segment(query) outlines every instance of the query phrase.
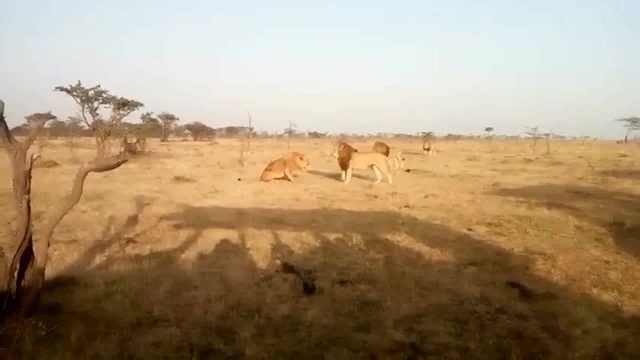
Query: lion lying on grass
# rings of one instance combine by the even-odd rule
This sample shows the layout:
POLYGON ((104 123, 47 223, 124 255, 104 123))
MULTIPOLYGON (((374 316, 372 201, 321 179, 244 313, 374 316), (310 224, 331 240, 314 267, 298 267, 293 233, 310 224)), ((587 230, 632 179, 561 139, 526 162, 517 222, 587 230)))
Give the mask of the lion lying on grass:
POLYGON ((380 182, 382 178, 381 173, 385 174, 387 177, 389 185, 393 183, 392 176, 390 170, 390 166, 388 158, 383 154, 376 152, 360 152, 345 142, 339 142, 334 148, 331 156, 337 159, 342 171, 341 178, 345 184, 349 184, 352 176, 353 169, 365 169, 369 168, 373 169, 376 176, 376 184, 380 182))
POLYGON ((295 171, 301 171, 306 172, 310 165, 308 158, 304 154, 297 152, 292 152, 286 154, 279 158, 270 162, 264 170, 260 178, 261 181, 268 182, 277 179, 286 179, 292 182, 294 182, 292 174, 295 171))

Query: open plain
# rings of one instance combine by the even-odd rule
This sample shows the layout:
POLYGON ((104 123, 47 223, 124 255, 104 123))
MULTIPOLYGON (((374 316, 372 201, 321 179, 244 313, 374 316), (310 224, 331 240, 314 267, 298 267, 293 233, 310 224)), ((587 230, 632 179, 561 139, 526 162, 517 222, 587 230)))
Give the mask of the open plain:
MULTIPOLYGON (((134 158, 113 172, 89 175, 82 200, 59 225, 53 237, 41 310, 18 328, 0 328, 0 357, 64 359, 95 358, 298 358, 311 359, 490 358, 495 359, 554 358, 640 358, 640 166, 640 146, 601 141, 553 141, 548 155, 542 141, 534 154, 530 141, 482 140, 438 141, 438 156, 423 156, 420 140, 388 141, 392 148, 404 151, 405 169, 397 170, 392 183, 373 184, 374 171, 356 171, 348 187, 341 183, 337 161, 329 156, 333 143, 325 139, 292 139, 291 150, 306 153, 313 169, 295 175, 295 181, 259 182, 259 175, 268 162, 288 151, 285 139, 254 139, 241 167, 237 139, 219 139, 214 142, 149 141, 150 153, 134 158), (298 268, 315 287, 313 294, 303 292, 300 278, 281 270, 283 261, 298 268)), ((60 165, 33 169, 33 206, 36 234, 43 215, 70 189, 78 164, 94 155, 93 138, 82 138, 71 150, 67 140, 48 140, 42 149, 42 160, 53 160, 60 165)), ((15 224, 9 159, 0 155, 0 237, 5 254, 13 254, 11 237, 15 224)), ((375 140, 349 142, 361 151, 370 150, 375 140)))

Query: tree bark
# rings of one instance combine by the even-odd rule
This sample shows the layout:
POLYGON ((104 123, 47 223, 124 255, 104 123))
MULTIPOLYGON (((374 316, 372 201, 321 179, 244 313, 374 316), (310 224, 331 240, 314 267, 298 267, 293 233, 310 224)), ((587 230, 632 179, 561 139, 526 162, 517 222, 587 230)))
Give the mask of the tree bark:
POLYGON ((48 248, 55 228, 79 201, 82 195, 84 183, 89 173, 94 172, 104 172, 113 170, 125 163, 128 159, 118 158, 109 159, 100 158, 91 163, 84 164, 79 168, 71 191, 55 209, 50 214, 42 230, 42 235, 34 241, 31 208, 31 179, 33 164, 38 156, 31 155, 27 157, 27 152, 46 122, 55 117, 50 114, 42 114, 35 116, 29 124, 31 128, 30 133, 24 143, 18 142, 12 135, 4 118, 4 103, 0 100, 0 138, 11 160, 13 175, 13 188, 18 220, 14 241, 18 245, 8 269, 5 296, 0 314, 5 315, 19 309, 22 316, 29 316, 37 304, 44 284, 46 266, 48 261, 48 248))
POLYGON ((110 171, 119 167, 127 161, 127 159, 111 159, 100 162, 84 164, 78 169, 73 186, 70 192, 50 214, 41 231, 41 234, 33 244, 32 249, 34 261, 33 266, 29 267, 29 276, 26 277, 25 292, 25 296, 20 299, 20 309, 23 314, 27 316, 32 313, 39 300, 44 282, 45 278, 45 272, 48 261, 48 251, 53 233, 55 229, 62 219, 69 213, 82 197, 85 181, 89 173, 94 172, 100 173, 110 171))

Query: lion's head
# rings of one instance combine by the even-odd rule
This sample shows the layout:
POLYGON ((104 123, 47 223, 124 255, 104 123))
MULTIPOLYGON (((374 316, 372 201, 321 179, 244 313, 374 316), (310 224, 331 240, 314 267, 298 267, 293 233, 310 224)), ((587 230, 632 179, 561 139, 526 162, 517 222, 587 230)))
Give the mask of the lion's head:
POLYGON ((295 152, 291 154, 293 162, 299 169, 303 171, 307 171, 308 170, 310 166, 310 162, 308 158, 304 154, 296 152, 295 152))
POLYGON ((333 151, 331 156, 337 159, 340 167, 343 171, 347 169, 351 160, 353 153, 358 152, 358 151, 346 142, 338 142, 334 147, 333 151))

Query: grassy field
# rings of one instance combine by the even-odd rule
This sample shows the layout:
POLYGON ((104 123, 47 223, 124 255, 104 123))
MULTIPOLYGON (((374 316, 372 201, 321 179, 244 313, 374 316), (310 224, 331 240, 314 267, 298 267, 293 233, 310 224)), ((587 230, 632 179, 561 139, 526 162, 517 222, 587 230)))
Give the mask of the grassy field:
MULTIPOLYGON (((536 155, 527 141, 476 141, 438 142, 440 153, 433 158, 421 155, 421 142, 388 142, 405 153, 405 169, 396 173, 394 184, 373 184, 373 171, 356 171, 350 185, 340 184, 337 160, 330 158, 331 140, 292 141, 291 149, 307 153, 314 170, 297 174, 296 182, 259 183, 258 177, 268 161, 288 151, 282 140, 254 140, 243 168, 238 163, 238 140, 218 140, 218 144, 186 142, 150 143, 151 154, 132 160, 114 172, 89 175, 82 200, 57 228, 52 244, 47 288, 41 312, 21 326, 17 336, 7 329, 0 330, 4 342, 0 357, 63 359, 96 358, 280 358, 328 359, 477 358, 507 359, 552 358, 640 358, 640 185, 639 146, 604 142, 552 142, 549 156, 541 143, 536 155), (289 262, 311 274, 318 290, 312 295, 304 295, 299 278, 281 271, 277 260, 289 262)), ((61 166, 34 169, 33 202, 36 221, 69 189, 79 160, 93 156, 92 139, 83 139, 75 155, 62 139, 48 142, 42 158, 57 161, 61 166)), ((8 158, 0 155, 0 238, 7 254, 14 250, 8 242, 14 223, 8 158)), ((351 143, 361 151, 372 148, 372 141, 351 143)))

